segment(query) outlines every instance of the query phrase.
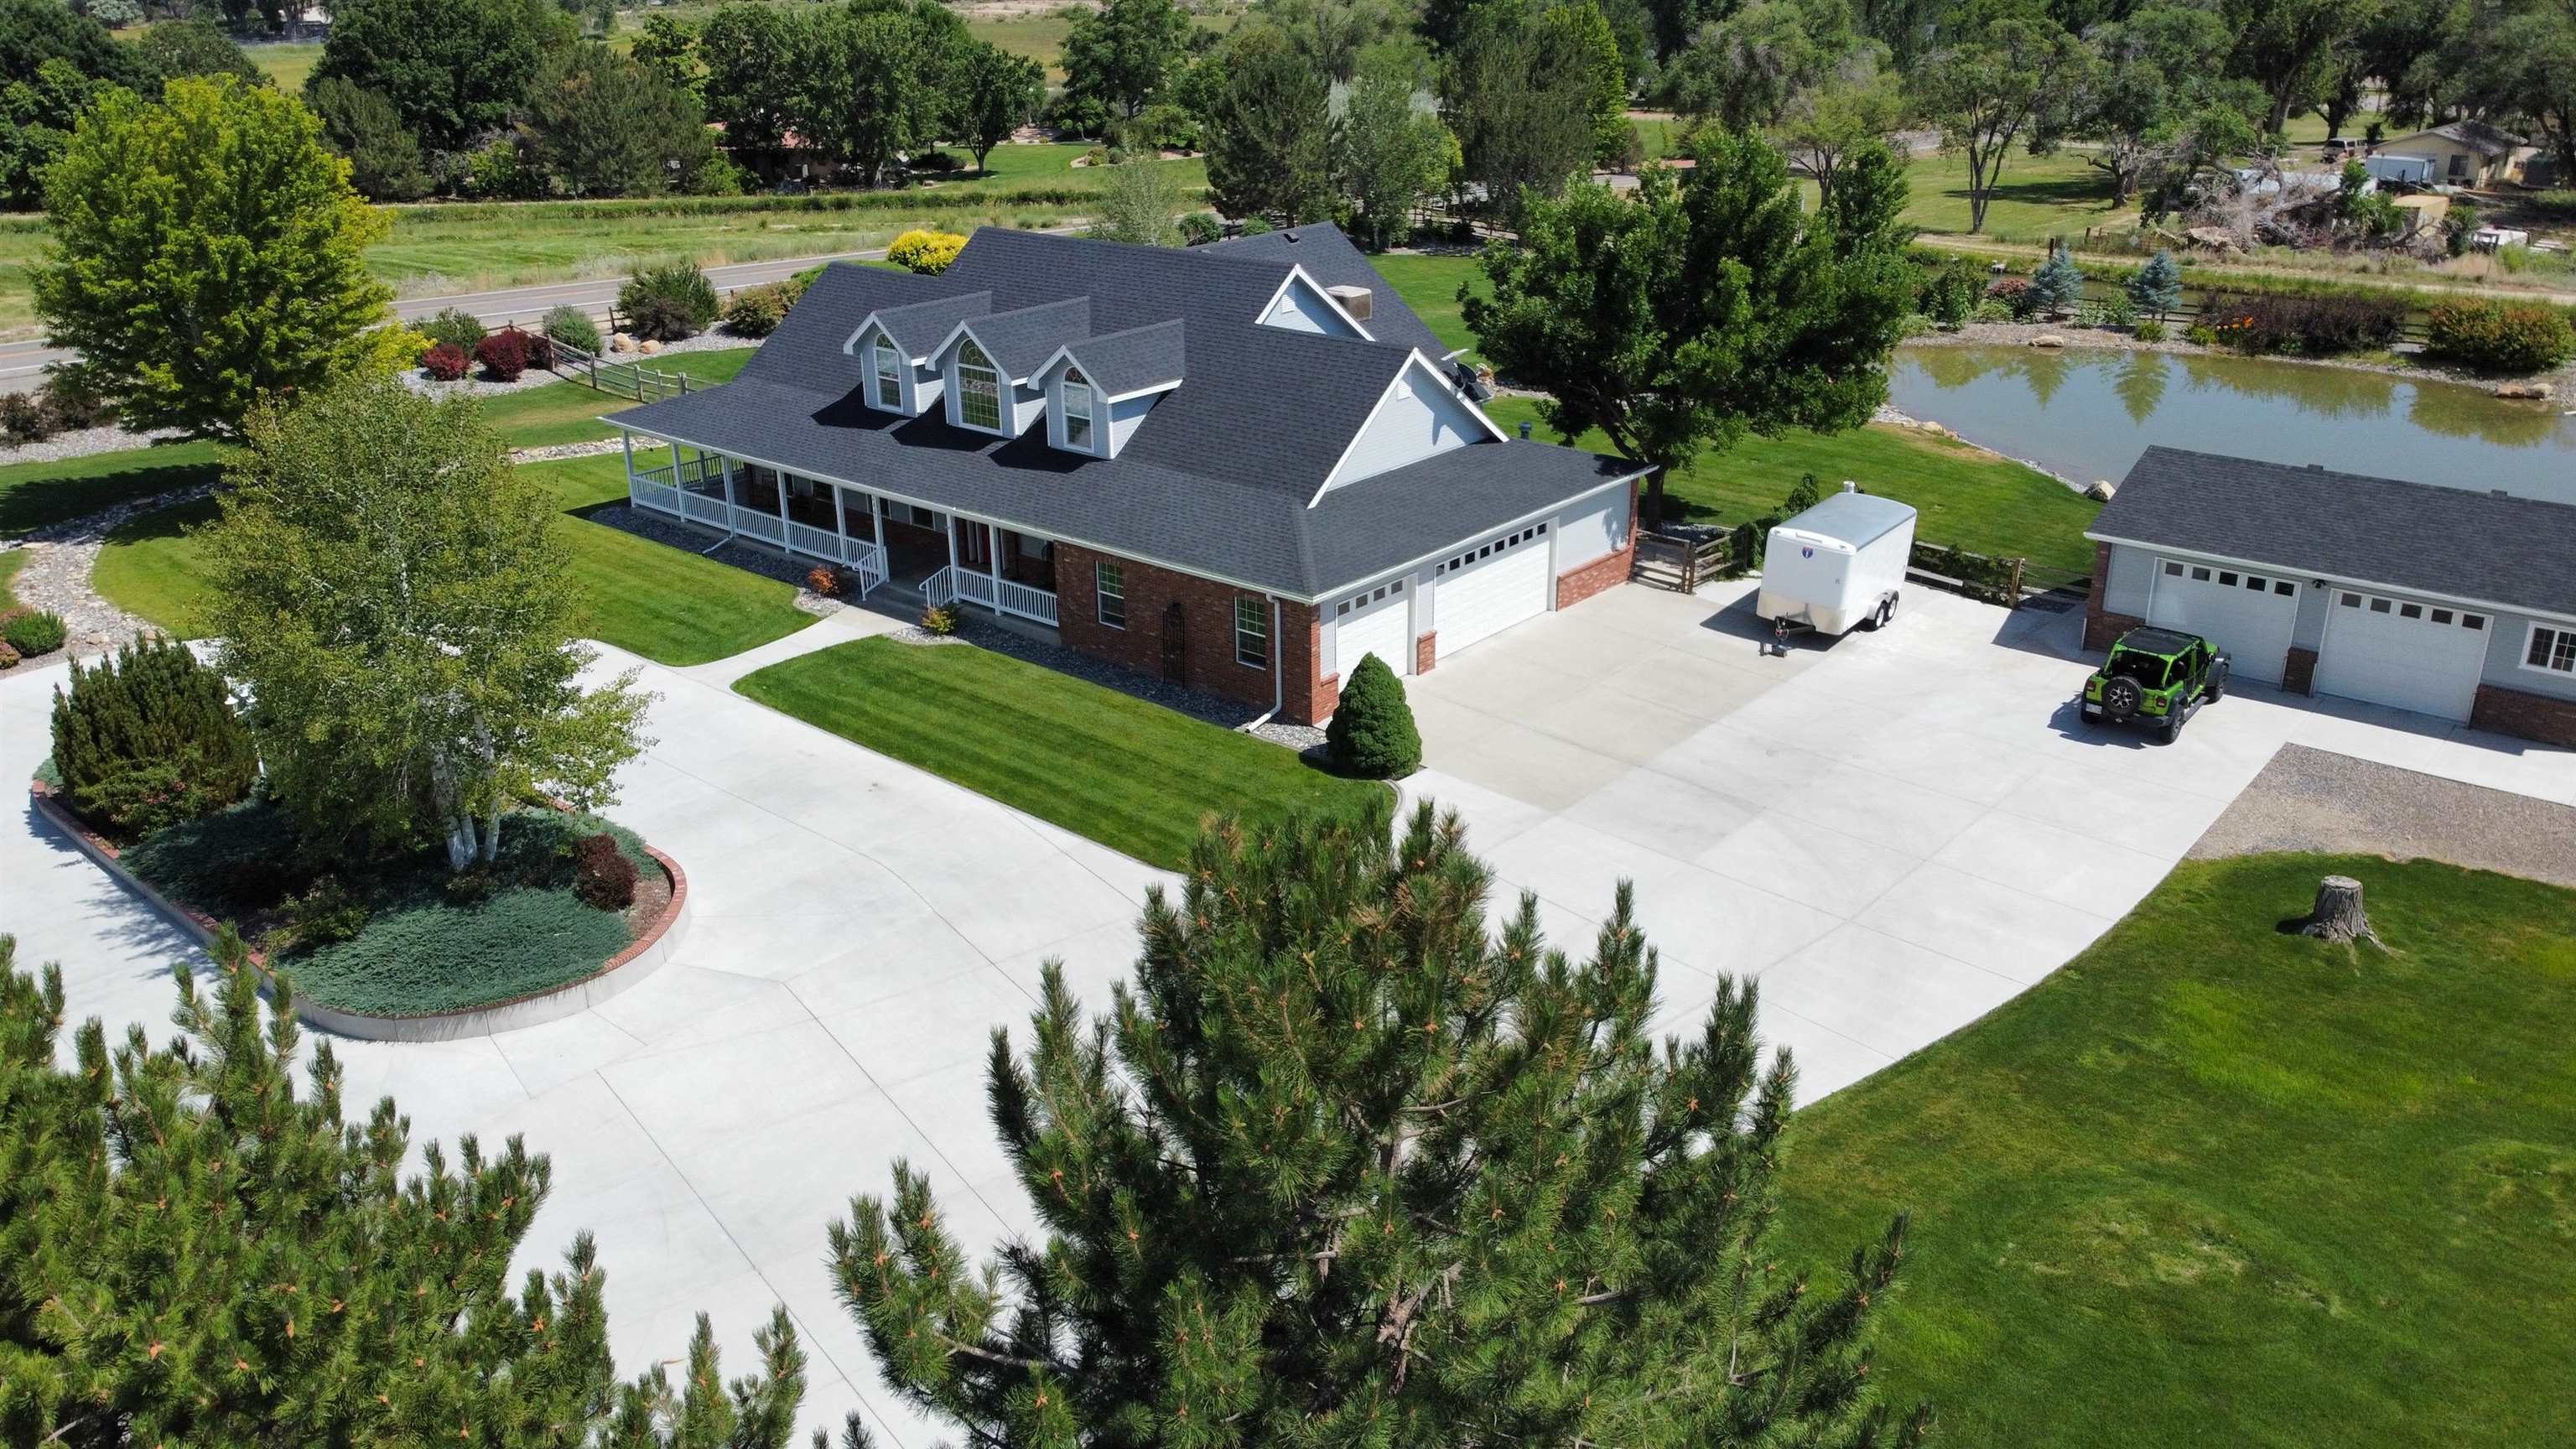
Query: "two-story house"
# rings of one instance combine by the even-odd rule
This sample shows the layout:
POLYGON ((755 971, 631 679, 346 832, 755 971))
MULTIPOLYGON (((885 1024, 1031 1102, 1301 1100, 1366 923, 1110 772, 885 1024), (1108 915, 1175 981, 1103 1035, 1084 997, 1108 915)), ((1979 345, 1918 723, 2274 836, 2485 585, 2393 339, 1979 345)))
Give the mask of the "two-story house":
POLYGON ((1635 464, 1506 434, 1481 411, 1473 380, 1340 232, 1326 225, 1180 251, 984 228, 941 276, 831 266, 734 382, 620 413, 634 505, 846 569, 872 597, 965 604, 1045 629, 1075 650, 1312 723, 1331 715, 1342 677, 1371 652, 1401 674, 1418 673, 1498 632, 1625 580, 1633 548, 1635 464))

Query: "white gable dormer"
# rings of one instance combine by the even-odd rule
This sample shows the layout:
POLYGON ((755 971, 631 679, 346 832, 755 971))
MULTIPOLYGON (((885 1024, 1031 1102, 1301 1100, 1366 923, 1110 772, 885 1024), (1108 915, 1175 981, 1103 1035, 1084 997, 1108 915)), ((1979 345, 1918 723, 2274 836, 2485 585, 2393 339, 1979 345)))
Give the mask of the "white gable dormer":
POLYGON ((1331 336, 1375 340, 1365 325, 1352 314, 1301 266, 1293 267, 1257 318, 1261 325, 1331 336))
POLYGON ((1018 437, 1045 411, 1046 395, 1031 378, 1015 379, 973 335, 972 329, 962 325, 937 355, 946 401, 946 417, 951 426, 1006 437, 1018 437))
POLYGON ((1309 504, 1320 501, 1329 491, 1475 442, 1505 439, 1505 434, 1434 365, 1416 351, 1395 375, 1309 504))
POLYGON ((1182 324, 1175 320, 1067 343, 1050 356, 1031 376, 1044 398, 1049 444, 1061 451, 1103 458, 1116 457, 1157 402, 1183 384, 1182 324))
POLYGON ((927 365, 929 358, 909 357, 885 327, 872 318, 854 333, 843 349, 858 364, 860 400, 869 410, 916 417, 936 406, 943 392, 941 375, 927 365))

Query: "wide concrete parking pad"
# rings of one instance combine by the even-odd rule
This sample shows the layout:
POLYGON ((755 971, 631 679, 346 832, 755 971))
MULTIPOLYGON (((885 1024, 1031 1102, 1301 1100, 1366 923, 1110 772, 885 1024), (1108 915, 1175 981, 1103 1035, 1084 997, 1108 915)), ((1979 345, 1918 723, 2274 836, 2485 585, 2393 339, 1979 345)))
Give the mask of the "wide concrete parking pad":
MULTIPOLYGON (((414 1122, 413 1146, 474 1132, 493 1144, 514 1133, 553 1158, 555 1186, 516 1268, 555 1268, 578 1230, 596 1235, 621 1372, 684 1353, 696 1313, 710 1313, 731 1374, 754 1367, 751 1334, 784 1302, 811 1360, 805 1423, 834 1430, 855 1409, 887 1443, 922 1447, 952 1437, 886 1394, 851 1314, 833 1298, 824 1229, 859 1194, 889 1195, 896 1158, 930 1172, 951 1233, 979 1253, 1029 1222, 985 1112, 983 1062, 995 1026, 1025 1040, 1045 959, 1061 957, 1076 996, 1099 1007, 1134 957, 1134 921, 1153 869, 730 694, 720 684, 610 653, 601 668, 638 667, 657 700, 648 727, 657 744, 625 773, 615 817, 676 858, 691 877, 692 917, 671 965, 586 1014, 504 1036, 433 1045, 333 1041, 353 1115, 390 1092, 414 1122)), ((21 809, 0 832, 0 930, 18 935, 20 964, 63 963, 72 1021, 99 1015, 117 1040, 131 1021, 167 1036, 173 963, 206 964, 184 937, 21 809)), ((25 780, 46 751, 52 667, 0 678, 0 773, 25 780)))
POLYGON ((2576 755, 2383 710, 2243 686, 2198 715, 2173 746, 2140 731, 2085 727, 2070 703, 2092 665, 2079 653, 2080 613, 2001 609, 1915 588, 1887 631, 1799 641, 1777 658, 1750 607, 1751 583, 1730 583, 1691 597, 1631 585, 1514 629, 1410 682, 1428 763, 1405 791, 1457 809, 1498 877, 1498 906, 1533 892, 1560 946, 1585 951, 1621 880, 1634 884, 1637 916, 1663 957, 1664 1030, 1685 1030, 1706 1014, 1720 972, 1759 980, 1765 1036, 1796 1052, 1805 1101, 1832 1091, 1976 1019, 2079 952, 2150 891, 2286 743, 2301 744, 2538 799, 2576 804, 2576 755))

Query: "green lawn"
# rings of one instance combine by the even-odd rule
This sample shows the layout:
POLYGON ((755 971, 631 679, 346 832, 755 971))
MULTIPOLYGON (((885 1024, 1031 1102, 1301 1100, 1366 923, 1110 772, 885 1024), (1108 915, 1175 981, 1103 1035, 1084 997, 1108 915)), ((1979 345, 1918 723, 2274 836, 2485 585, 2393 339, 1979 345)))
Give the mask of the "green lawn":
POLYGON ((1178 869, 1208 814, 1272 817, 1298 808, 1357 809, 1384 786, 1325 774, 1285 749, 1199 721, 1129 695, 985 650, 965 647, 924 648, 868 638, 809 654, 754 672, 735 685, 746 696, 1150 863, 1178 869))
MULTIPOLYGON (((2039 158, 2016 148, 2007 156, 1981 235, 2003 241, 2037 241, 2060 235, 2081 239, 2086 227, 2131 228, 2138 222, 2134 206, 2115 209, 2109 205, 2110 188, 2102 173, 2086 164, 2082 153, 2070 150, 2039 158)), ((1964 154, 1915 157, 1906 170, 1912 193, 1901 219, 1928 232, 1967 233, 1970 222, 1968 170, 1964 154)), ((1801 183, 1810 207, 1816 199, 1812 183, 1801 183)))
MULTIPOLYGON (((1841 434, 1791 433, 1778 438, 1748 437, 1726 453, 1708 455, 1674 474, 1667 487, 1695 519, 1736 524, 1774 513, 1804 473, 1813 472, 1826 492, 1848 479, 1918 508, 1920 539, 2002 557, 2022 556, 2041 568, 2085 572, 2090 568, 2093 547, 2081 536, 2100 506, 2033 469, 1955 440, 1873 423, 1841 434)), ((1503 396, 1486 405, 1488 413, 1507 430, 1537 417, 1537 405, 1529 399, 1503 396)), ((1609 442, 1596 431, 1577 441, 1579 446, 1609 452, 1609 442)), ((1535 436, 1550 436, 1539 422, 1535 436)))
POLYGON ((1827 1275, 1902 1206, 1915 1214, 1903 1279, 1886 1317, 1876 1382, 1897 1401, 1934 1400, 1944 1444, 2147 1446, 2519 1446, 2576 1443, 2576 1389, 2565 1330, 2576 1285, 2576 893, 2501 876, 2385 859, 2278 856, 2184 864, 2126 920, 2057 974, 1976 1025, 1798 1114, 1786 1163, 1784 1261, 1827 1275), (2328 872, 2358 877, 2390 951, 2337 947, 2279 931, 2328 872))
MULTIPOLYGON (((636 405, 630 400, 596 390, 580 382, 567 380, 491 397, 482 403, 483 414, 513 448, 544 447, 616 437, 616 431, 595 419, 636 405)), ((650 369, 687 375, 695 383, 713 385, 730 380, 754 354, 751 347, 677 353, 633 360, 650 369)))
POLYGON ((287 93, 300 96, 308 78, 319 62, 323 48, 320 43, 259 42, 243 46, 244 51, 257 69, 287 93))
POLYGON ((1491 290, 1481 277, 1475 258, 1465 255, 1396 254, 1378 255, 1370 259, 1388 283, 1449 349, 1472 349, 1476 339, 1464 324, 1457 292, 1462 283, 1473 282, 1481 294, 1491 290))
POLYGON ((12 586, 15 577, 27 562, 28 556, 24 550, 13 549, 0 555, 0 612, 15 607, 17 603, 12 586))
MULTIPOLYGON (((784 636, 814 622, 794 607, 792 586, 570 515, 560 522, 580 603, 577 632, 668 665, 683 666, 716 660, 784 636)), ((185 639, 205 634, 204 602, 208 581, 197 529, 216 515, 210 499, 135 518, 111 536, 93 572, 94 585, 110 602, 185 639)), ((525 466, 556 495, 567 514, 624 498, 623 460, 610 455, 525 466)))
POLYGON ((22 463, 0 466, 0 537, 19 537, 38 527, 81 516, 133 499, 146 497, 209 479, 221 465, 225 450, 213 442, 194 441, 104 453, 57 462, 22 463))

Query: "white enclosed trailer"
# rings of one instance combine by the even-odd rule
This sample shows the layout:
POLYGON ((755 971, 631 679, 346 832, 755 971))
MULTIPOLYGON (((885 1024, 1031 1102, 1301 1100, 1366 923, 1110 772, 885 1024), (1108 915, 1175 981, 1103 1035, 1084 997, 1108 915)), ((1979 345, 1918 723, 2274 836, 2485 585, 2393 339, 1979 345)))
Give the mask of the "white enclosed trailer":
POLYGON ((1768 537, 1757 604, 1761 618, 1776 625, 1839 635, 1866 621, 1875 628, 1893 617, 1915 537, 1917 510, 1896 500, 1862 493, 1847 481, 1843 490, 1773 528, 1768 537))

